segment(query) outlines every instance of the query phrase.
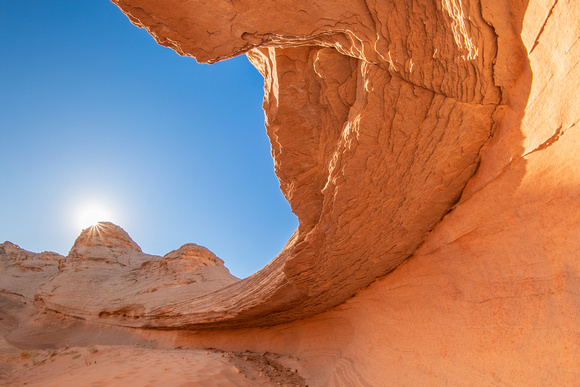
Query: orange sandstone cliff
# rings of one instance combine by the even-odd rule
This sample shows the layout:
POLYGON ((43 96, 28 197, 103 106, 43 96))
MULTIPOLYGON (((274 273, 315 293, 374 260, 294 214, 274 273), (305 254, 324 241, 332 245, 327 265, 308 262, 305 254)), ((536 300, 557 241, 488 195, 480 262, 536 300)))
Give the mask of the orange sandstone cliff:
POLYGON ((135 25, 146 28, 159 43, 207 64, 245 53, 264 76, 266 125, 281 189, 299 219, 299 227, 280 254, 262 270, 241 281, 230 275, 219 258, 193 243, 161 257, 145 255, 120 227, 104 223, 83 231, 67 257, 28 253, 7 242, 0 247, 3 269, 1 301, 5 346, 60 345, 64 337, 75 344, 149 341, 159 345, 275 353, 298 358, 295 371, 311 386, 396 385, 578 385, 580 378, 580 157, 575 155, 580 143, 580 91, 580 5, 575 1, 555 0, 326 1, 174 0, 113 0, 135 25))

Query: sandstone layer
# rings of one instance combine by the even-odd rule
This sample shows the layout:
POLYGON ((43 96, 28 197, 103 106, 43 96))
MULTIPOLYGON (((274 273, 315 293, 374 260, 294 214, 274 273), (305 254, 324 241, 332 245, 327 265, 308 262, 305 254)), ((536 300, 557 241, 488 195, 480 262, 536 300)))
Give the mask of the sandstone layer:
POLYGON ((580 4, 570 0, 533 0, 349 1, 213 1, 114 0, 134 24, 148 29, 158 42, 207 64, 245 53, 264 76, 266 127, 281 188, 301 224, 279 256, 259 272, 241 281, 231 277, 218 259, 194 246, 196 261, 188 263, 188 246, 163 258, 148 256, 114 225, 101 225, 112 232, 96 239, 86 229, 67 258, 45 253, 32 255, 7 242, 0 251, 9 280, 3 287, 2 306, 6 345, 21 347, 30 342, 59 346, 66 335, 79 344, 100 340, 95 331, 115 332, 118 342, 149 340, 169 346, 277 353, 301 358, 297 370, 309 385, 577 385, 580 375, 580 168, 578 123, 580 119, 580 4), (70 287, 72 283, 89 283, 82 296, 70 287), (46 336, 47 327, 61 335, 46 336))
POLYGON ((23 250, 8 242, 0 246, 0 254, 8 282, 2 284, 2 291, 6 294, 30 302, 34 300, 49 309, 66 315, 83 316, 87 319, 105 318, 113 314, 122 320, 124 325, 131 325, 131 321, 138 320, 169 300, 196 297, 218 290, 238 281, 224 266, 224 262, 204 247, 190 243, 161 257, 145 254, 123 229, 111 223, 101 222, 82 231, 66 258, 52 253, 35 254, 23 250), (32 275, 17 272, 34 270, 32 275))
MULTIPOLYGON (((510 86, 514 76, 502 73, 504 64, 498 64, 498 34, 494 32, 493 15, 486 15, 477 2, 469 3, 418 1, 410 3, 391 1, 370 3, 361 1, 349 3, 345 8, 328 1, 306 2, 285 1, 261 5, 249 1, 208 3, 199 1, 165 2, 141 0, 116 2, 135 24, 145 27, 161 43, 207 64, 245 53, 264 76, 266 124, 280 186, 299 220, 299 227, 280 255, 258 274, 220 291, 194 299, 172 300, 139 321, 142 326, 172 328, 235 327, 278 324, 313 315, 340 304, 379 277, 387 274, 415 252, 427 235, 459 199, 466 184, 478 168, 481 148, 494 132, 498 107, 506 102, 501 90, 510 86)), ((512 40, 503 48, 523 57, 524 45, 512 40)))

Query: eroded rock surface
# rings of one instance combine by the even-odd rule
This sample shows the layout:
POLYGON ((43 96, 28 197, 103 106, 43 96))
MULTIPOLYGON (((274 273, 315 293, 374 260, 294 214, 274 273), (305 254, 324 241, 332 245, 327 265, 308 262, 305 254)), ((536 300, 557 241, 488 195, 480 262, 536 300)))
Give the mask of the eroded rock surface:
POLYGON ((0 270, 2 274, 2 279, 0 292, 6 295, 22 299, 32 300, 41 285, 47 282, 58 273, 58 269, 59 263, 64 257, 56 253, 48 252, 44 252, 40 254, 29 252, 10 242, 6 242, 0 245, 0 270))
POLYGON ((168 299, 186 299, 198 297, 238 282, 237 278, 231 275, 221 260, 204 247, 193 244, 187 244, 161 257, 143 253, 140 248, 121 227, 107 222, 101 222, 82 231, 66 257, 51 253, 36 254, 23 250, 8 242, 0 246, 3 260, 3 281, 0 285, 1 291, 25 303, 35 302, 45 308, 63 314, 95 320, 109 318, 117 318, 125 325, 139 324, 140 318, 152 318, 154 311, 168 299), (19 272, 33 271, 25 275, 19 272))
MULTIPOLYGON (((501 89, 512 81, 493 67, 498 55, 498 36, 491 21, 486 19, 478 2, 387 1, 375 2, 355 1, 343 6, 329 1, 302 2, 284 1, 271 4, 219 1, 210 3, 192 0, 170 3, 146 0, 114 1, 136 25, 146 28, 160 43, 210 64, 245 52, 264 77, 266 125, 281 189, 299 219, 299 227, 282 253, 262 271, 234 286, 198 299, 172 300, 157 311, 155 320, 142 319, 143 325, 160 327, 245 326, 277 324, 312 315, 336 306, 411 256, 428 234, 457 201, 480 163, 480 150, 493 133, 495 125, 494 113, 503 102, 501 89)), ((522 50, 514 43, 509 49, 522 50)))
POLYGON ((530 0, 352 1, 345 3, 320 0, 259 3, 246 0, 205 2, 201 1, 114 0, 136 25, 147 28, 160 43, 209 63, 245 53, 264 76, 266 124, 280 186, 300 220, 299 227, 279 256, 259 272, 242 281, 229 277, 220 260, 201 247, 189 244, 163 257, 146 256, 117 226, 105 225, 101 237, 86 230, 68 256, 28 253, 9 243, 0 246, 1 264, 9 279, 3 283, 1 324, 12 343, 37 342, 47 330, 41 321, 34 335, 19 327, 24 303, 36 299, 31 316, 58 311, 59 324, 83 324, 97 330, 112 329, 169 345, 259 353, 272 352, 300 357, 297 372, 312 386, 424 385, 577 385, 580 377, 580 238, 580 168, 580 125, 580 5, 566 0, 530 0), (83 297, 75 293, 70 283, 86 283, 83 297), (118 326, 157 328, 129 330, 118 326))

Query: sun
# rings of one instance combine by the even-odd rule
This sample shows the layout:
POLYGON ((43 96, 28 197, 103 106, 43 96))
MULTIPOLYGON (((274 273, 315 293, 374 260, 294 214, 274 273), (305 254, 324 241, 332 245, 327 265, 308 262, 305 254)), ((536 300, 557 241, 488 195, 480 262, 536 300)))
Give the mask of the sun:
POLYGON ((112 214, 107 208, 102 205, 94 203, 91 203, 80 208, 77 215, 77 219, 78 225, 83 229, 95 225, 101 221, 112 221, 112 214))

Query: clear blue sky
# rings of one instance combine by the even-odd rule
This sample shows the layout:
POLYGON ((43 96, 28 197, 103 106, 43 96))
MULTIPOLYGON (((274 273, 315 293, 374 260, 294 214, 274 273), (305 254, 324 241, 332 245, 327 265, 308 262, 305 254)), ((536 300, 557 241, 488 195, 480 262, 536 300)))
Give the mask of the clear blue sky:
POLYGON ((3 2, 0 12, 0 242, 8 240, 30 251, 55 251, 65 256, 81 230, 77 213, 91 201, 107 209, 113 221, 125 229, 146 253, 162 255, 189 242, 205 245, 225 261, 233 275, 244 277, 260 269, 278 253, 297 226, 297 221, 280 191, 274 172, 262 111, 263 79, 244 56, 211 66, 199 64, 157 44, 147 32, 132 25, 116 6, 106 0, 20 0, 3 2))

